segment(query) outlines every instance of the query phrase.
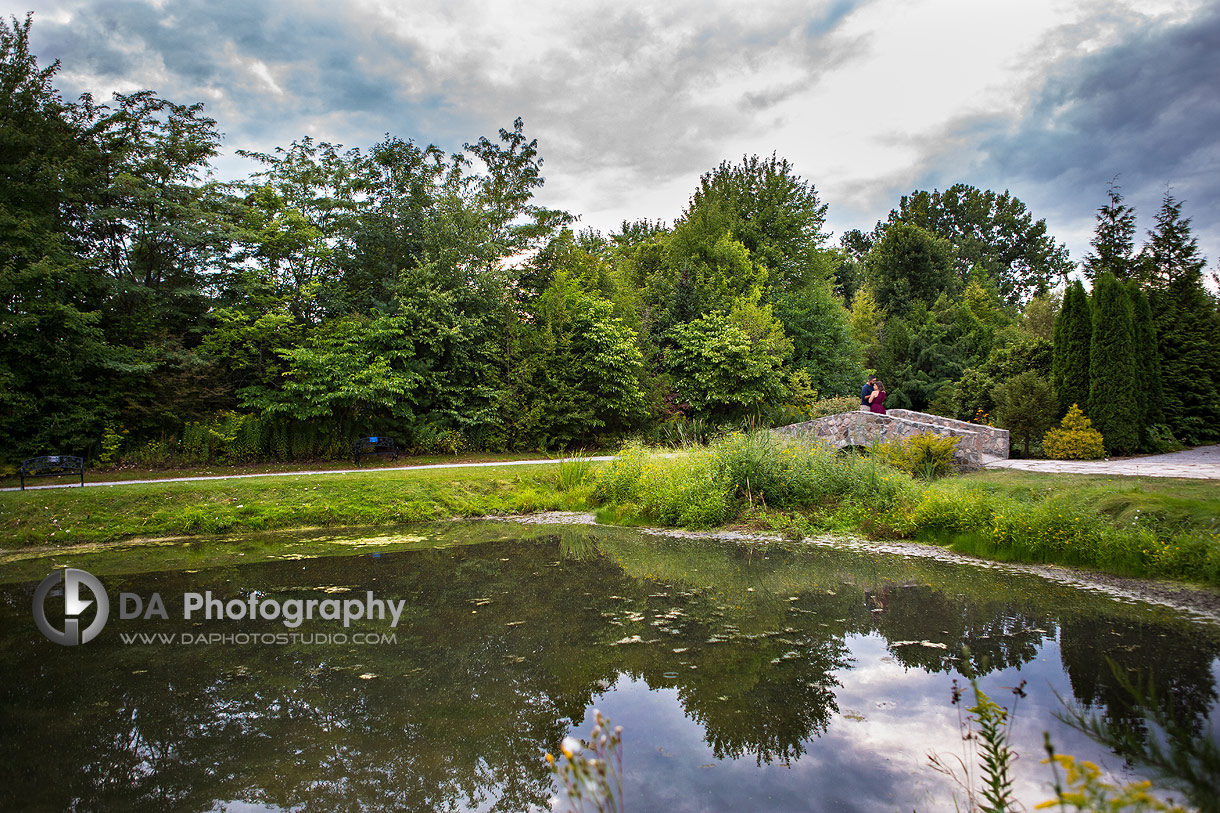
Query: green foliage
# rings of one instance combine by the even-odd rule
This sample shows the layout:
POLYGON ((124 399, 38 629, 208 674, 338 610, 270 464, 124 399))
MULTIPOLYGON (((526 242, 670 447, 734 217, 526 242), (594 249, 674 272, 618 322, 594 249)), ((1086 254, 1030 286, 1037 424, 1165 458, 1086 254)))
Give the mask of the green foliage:
POLYGON ((672 330, 673 345, 666 351, 666 359, 676 390, 695 416, 724 419, 740 418, 768 404, 780 402, 787 393, 783 364, 792 354, 793 346, 772 314, 772 306, 758 304, 758 292, 735 302, 729 313, 716 311, 672 330))
POLYGON ((1025 371, 999 384, 995 392, 995 416, 999 426, 1008 429, 1013 437, 1022 439, 1024 443, 1024 453, 1027 458, 1030 452, 1029 445, 1032 438, 1041 437, 1056 421, 1057 405, 1052 388, 1048 381, 1036 372, 1025 371))
POLYGON ((1051 342, 1038 338, 1027 338, 993 349, 983 362, 966 370, 954 386, 950 417, 962 420, 972 420, 981 413, 990 415, 996 411, 997 387, 1003 382, 1028 372, 1044 378, 1051 372, 1053 350, 1051 342))
POLYGON ((829 283, 817 281, 796 288, 785 289, 775 294, 775 316, 783 326, 784 334, 792 340, 793 350, 791 366, 808 374, 809 388, 826 395, 845 395, 856 389, 863 376, 864 353, 855 336, 848 312, 831 290, 829 283))
POLYGON ((1220 345, 1220 317, 1197 276, 1179 275, 1175 282, 1163 289, 1154 289, 1150 297, 1159 349, 1163 383, 1163 421, 1177 438, 1189 445, 1205 444, 1220 439, 1220 354, 1215 351, 1220 345))
POLYGON ((565 447, 577 442, 589 443, 597 431, 621 432, 633 426, 645 413, 644 395, 640 384, 643 362, 634 331, 613 315, 612 302, 586 293, 568 271, 558 271, 533 306, 533 328, 525 332, 520 343, 522 359, 514 374, 514 398, 518 401, 512 419, 518 436, 535 440, 539 448, 565 447))
POLYGON ((961 438, 957 437, 943 436, 931 433, 921 433, 901 440, 877 445, 874 454, 887 463, 911 475, 928 481, 951 474, 955 471, 954 454, 961 438))
MULTIPOLYGON (((1132 703, 1144 713, 1144 723, 1158 728, 1162 736, 1147 736, 1134 727, 1116 724, 1095 712, 1069 704, 1058 718, 1096 742, 1101 743, 1132 763, 1151 769, 1165 786, 1182 791, 1194 808, 1205 813, 1220 811, 1220 748, 1212 731, 1200 731, 1196 720, 1175 710, 1174 698, 1159 699, 1154 684, 1135 680, 1110 660, 1114 679, 1132 703)), ((1098 766, 1055 753, 1048 736, 1046 746, 1052 763, 1065 770, 1070 791, 1064 792, 1056 779, 1057 803, 1075 805, 1078 810, 1125 810, 1184 811, 1179 807, 1166 805, 1150 795, 1150 782, 1115 787, 1101 781, 1098 766)))
POLYGON ((1043 437, 1043 450, 1047 457, 1053 459, 1099 459, 1105 456, 1104 440, 1100 432, 1093 428, 1091 420, 1083 414, 1078 405, 1073 404, 1061 422, 1059 427, 1048 430, 1043 437))
MULTIPOLYGON (((767 270, 772 283, 779 290, 798 288, 829 277, 830 270, 820 248, 826 236, 823 231, 827 206, 820 201, 815 187, 796 174, 791 164, 773 154, 769 159, 745 155, 740 164, 732 165, 726 161, 700 178, 700 183, 675 231, 675 248, 681 256, 697 256, 696 243, 707 243, 706 237, 694 241, 690 232, 705 230, 715 238, 725 233, 745 248, 753 260, 767 270)), ((710 307, 725 307, 714 303, 710 307)))
POLYGON ((1092 304, 1078 279, 1069 284, 1065 293, 1063 306, 1055 321, 1053 341, 1053 359, 1051 369, 1051 382, 1058 398, 1059 413, 1066 413, 1072 404, 1088 403, 1090 376, 1089 368, 1093 326, 1092 304))
POLYGON ((1052 280, 1069 272, 1071 265, 1066 248, 1047 233, 1045 220, 1034 221, 1024 203, 1009 194, 979 189, 963 184, 956 184, 943 191, 917 191, 901 199, 897 210, 891 212, 887 224, 878 224, 877 231, 888 230, 895 222, 916 225, 952 244, 955 270, 963 283, 975 269, 982 269, 996 282, 1004 303, 1014 305, 1050 288, 1052 280))
POLYGON ((1123 197, 1118 191, 1118 187, 1111 183, 1107 193, 1110 202, 1098 209, 1096 230, 1091 245, 1093 250, 1084 260, 1084 275, 1092 281, 1108 273, 1120 280, 1130 280, 1138 271, 1134 255, 1135 211, 1122 203, 1123 197))
POLYGON ((966 716, 962 715, 964 690, 953 680, 952 703, 958 710, 958 721, 963 743, 963 755, 955 758, 956 767, 938 754, 929 754, 930 765, 937 771, 950 777, 966 792, 967 810, 983 813, 1008 813, 1016 809, 1011 769, 1018 756, 1011 744, 1011 727, 1019 699, 1025 697, 1023 682, 1013 689, 1014 699, 1012 711, 995 702, 981 689, 973 672, 967 666, 966 671, 974 696, 974 705, 966 709, 966 716))
POLYGON ((1117 455, 1130 454, 1138 449, 1141 431, 1139 406, 1135 394, 1141 382, 1137 381, 1132 304, 1121 284, 1111 275, 1105 275, 1097 280, 1093 293, 1093 331, 1090 354, 1089 414, 1104 439, 1107 451, 1117 455))
POLYGON ((1128 281, 1124 287, 1132 303, 1134 348, 1134 358, 1136 369, 1136 378, 1139 384, 1135 389, 1136 401, 1142 430, 1140 448, 1149 451, 1156 449, 1150 431, 1152 426, 1164 423, 1163 401, 1164 397, 1161 375, 1161 365, 1154 323, 1149 300, 1145 292, 1133 281, 1128 281))
POLYGON ((873 458, 837 455, 827 448, 779 437, 769 432, 731 433, 704 447, 677 453, 650 450, 639 445, 628 446, 598 473, 593 499, 622 516, 634 516, 638 521, 699 528, 722 523, 755 506, 789 510, 835 505, 851 521, 867 521, 871 528, 879 520, 897 521, 912 495, 911 479, 873 458))
POLYGON ((943 293, 956 291, 959 283, 953 269, 953 249, 949 243, 916 225, 904 223, 896 223, 885 228, 884 233, 873 245, 866 258, 867 277, 878 306, 890 314, 902 316, 909 312, 916 301, 929 306, 943 293))

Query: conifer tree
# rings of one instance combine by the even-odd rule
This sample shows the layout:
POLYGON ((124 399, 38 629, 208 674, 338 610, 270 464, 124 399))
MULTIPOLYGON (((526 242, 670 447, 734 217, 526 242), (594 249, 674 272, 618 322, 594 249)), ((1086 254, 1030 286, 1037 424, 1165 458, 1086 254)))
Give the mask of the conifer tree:
POLYGON ((1114 275, 1106 273, 1097 280, 1093 293, 1093 328, 1090 356, 1089 412, 1096 427, 1103 435, 1107 452, 1118 455, 1129 454, 1138 449, 1140 437, 1140 416, 1135 391, 1138 384, 1134 345, 1134 330, 1131 301, 1114 275))
POLYGON ((1140 437, 1142 446, 1151 451, 1147 431, 1150 426, 1164 423, 1162 403, 1163 395, 1160 360, 1155 328, 1147 294, 1133 281, 1128 281, 1125 286, 1132 304, 1134 341, 1137 380, 1136 397, 1140 415, 1141 432, 1140 437))
POLYGON ((1108 190, 1109 203, 1098 209, 1096 231, 1091 244, 1093 251, 1084 259, 1084 275, 1094 281, 1104 273, 1111 273, 1120 280, 1130 279, 1136 271, 1134 255, 1134 236, 1136 228, 1136 217, 1133 209, 1124 205, 1117 186, 1111 184, 1108 190))
POLYGON ((1156 216, 1156 227, 1148 232, 1149 240, 1141 252, 1142 275, 1155 287, 1166 287, 1176 280, 1185 277, 1188 282, 1198 282, 1207 261, 1199 252, 1197 240, 1191 235, 1191 218, 1182 218, 1183 202, 1178 200, 1168 190, 1163 197, 1162 205, 1156 216))
POLYGON ((1063 304, 1054 326, 1051 380, 1057 396, 1060 415, 1065 414, 1072 404, 1088 404, 1089 384, 1090 349, 1092 338, 1092 306, 1080 280, 1074 280, 1066 289, 1063 304))
POLYGON ((1191 232, 1190 218, 1182 218, 1182 203, 1167 192, 1142 256, 1153 284, 1150 301, 1162 369, 1164 421, 1178 440, 1194 445, 1220 439, 1220 338, 1220 316, 1203 284, 1202 273, 1206 263, 1191 232))

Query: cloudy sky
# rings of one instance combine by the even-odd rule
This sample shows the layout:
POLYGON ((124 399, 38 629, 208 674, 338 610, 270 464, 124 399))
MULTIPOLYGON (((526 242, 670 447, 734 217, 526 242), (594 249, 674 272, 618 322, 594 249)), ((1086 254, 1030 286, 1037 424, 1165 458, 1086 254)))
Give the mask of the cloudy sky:
POLYGON ((18 0, 33 13, 32 47, 42 63, 62 60, 57 84, 67 97, 151 88, 176 103, 202 101, 226 137, 217 175, 224 179, 243 177, 252 169, 232 154, 238 149, 269 151, 303 136, 364 149, 389 134, 455 150, 523 117, 527 135, 538 139, 546 182, 540 201, 581 215, 581 224, 609 231, 626 218, 678 218, 701 174, 725 160, 777 152, 820 191, 835 236, 852 227, 868 229, 907 193, 961 182, 1016 194, 1080 260, 1087 253, 1097 210, 1113 178, 1138 214, 1141 241, 1167 188, 1184 203, 1211 269, 1220 254, 1220 4, 1198 0, 851 0, 707 2, 411 0, 18 0))

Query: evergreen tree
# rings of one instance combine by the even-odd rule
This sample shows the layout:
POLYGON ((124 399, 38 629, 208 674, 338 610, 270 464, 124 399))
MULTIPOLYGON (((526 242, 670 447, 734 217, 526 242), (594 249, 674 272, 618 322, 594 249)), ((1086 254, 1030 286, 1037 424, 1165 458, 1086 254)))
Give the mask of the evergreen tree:
POLYGON ((1164 421, 1177 439, 1190 445, 1198 445, 1220 439, 1220 337, 1220 318, 1200 282, 1181 277, 1164 290, 1154 290, 1151 296, 1162 369, 1164 421))
POLYGON ((1191 234, 1191 218, 1182 218, 1183 202, 1176 199, 1168 190, 1163 197, 1162 205, 1156 217, 1156 227, 1148 232, 1149 240, 1141 252, 1141 273, 1146 281, 1157 287, 1166 287, 1179 278, 1185 278, 1193 284, 1198 281, 1207 262, 1199 252, 1197 241, 1191 234))
POLYGON ((1190 218, 1181 217, 1182 203, 1166 193, 1155 227, 1149 234, 1150 239, 1142 254, 1152 286, 1150 301, 1162 369, 1164 421, 1178 440, 1194 445, 1220 439, 1220 324, 1215 304, 1203 285, 1202 274, 1206 260, 1200 255, 1196 239, 1191 235, 1190 218))
POLYGON ((1063 305, 1055 322, 1053 340, 1054 347, 1051 371, 1051 381, 1057 395, 1060 414, 1065 414, 1073 404, 1087 404, 1089 391, 1090 346, 1092 339, 1092 305, 1080 281, 1074 280, 1066 289, 1063 305))
POLYGON ((1103 435, 1107 452, 1118 455, 1130 454, 1138 449, 1140 440, 1140 414, 1136 396, 1137 376, 1133 319, 1131 302, 1121 284, 1111 273, 1098 278, 1093 294, 1093 328, 1090 356, 1089 412, 1096 427, 1103 435))
POLYGON ((1136 360, 1137 378, 1136 396, 1141 418, 1141 443, 1149 452, 1154 450, 1149 446, 1148 427, 1164 423, 1162 403, 1163 397, 1160 360, 1155 328, 1147 294, 1133 281, 1128 281, 1125 286, 1132 304, 1133 314, 1134 346, 1136 360))
POLYGON ((1122 204, 1123 199, 1116 186, 1111 184, 1108 191, 1109 203, 1098 209, 1096 232, 1091 244, 1093 251, 1084 259, 1084 275, 1092 281, 1109 272, 1121 281, 1131 278, 1137 272, 1134 257, 1134 235, 1136 227, 1135 210, 1122 204))

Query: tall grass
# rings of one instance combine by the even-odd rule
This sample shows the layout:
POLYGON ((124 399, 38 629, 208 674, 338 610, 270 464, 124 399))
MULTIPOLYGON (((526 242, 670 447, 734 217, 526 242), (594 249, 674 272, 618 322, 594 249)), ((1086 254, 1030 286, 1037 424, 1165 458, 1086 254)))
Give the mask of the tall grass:
POLYGON ((731 433, 704 446, 674 451, 631 445, 593 478, 592 500, 601 507, 604 521, 702 528, 748 519, 801 534, 827 530, 855 532, 871 536, 912 538, 991 559, 1082 566, 1128 576, 1166 577, 1220 585, 1220 494, 1180 498, 1104 481, 1047 488, 1047 483, 1063 484, 1062 479, 998 486, 970 478, 950 478, 929 482, 903 472, 874 457, 838 454, 823 446, 760 431, 731 433))
POLYGON ((627 446, 617 458, 600 471, 595 481, 594 500, 612 509, 617 518, 688 527, 710 527, 739 517, 754 507, 790 510, 820 506, 832 508, 845 504, 859 506, 882 513, 894 510, 915 496, 915 487, 910 478, 873 458, 840 456, 824 446, 784 438, 767 431, 730 433, 704 446, 677 452, 664 452, 637 445, 627 446))

